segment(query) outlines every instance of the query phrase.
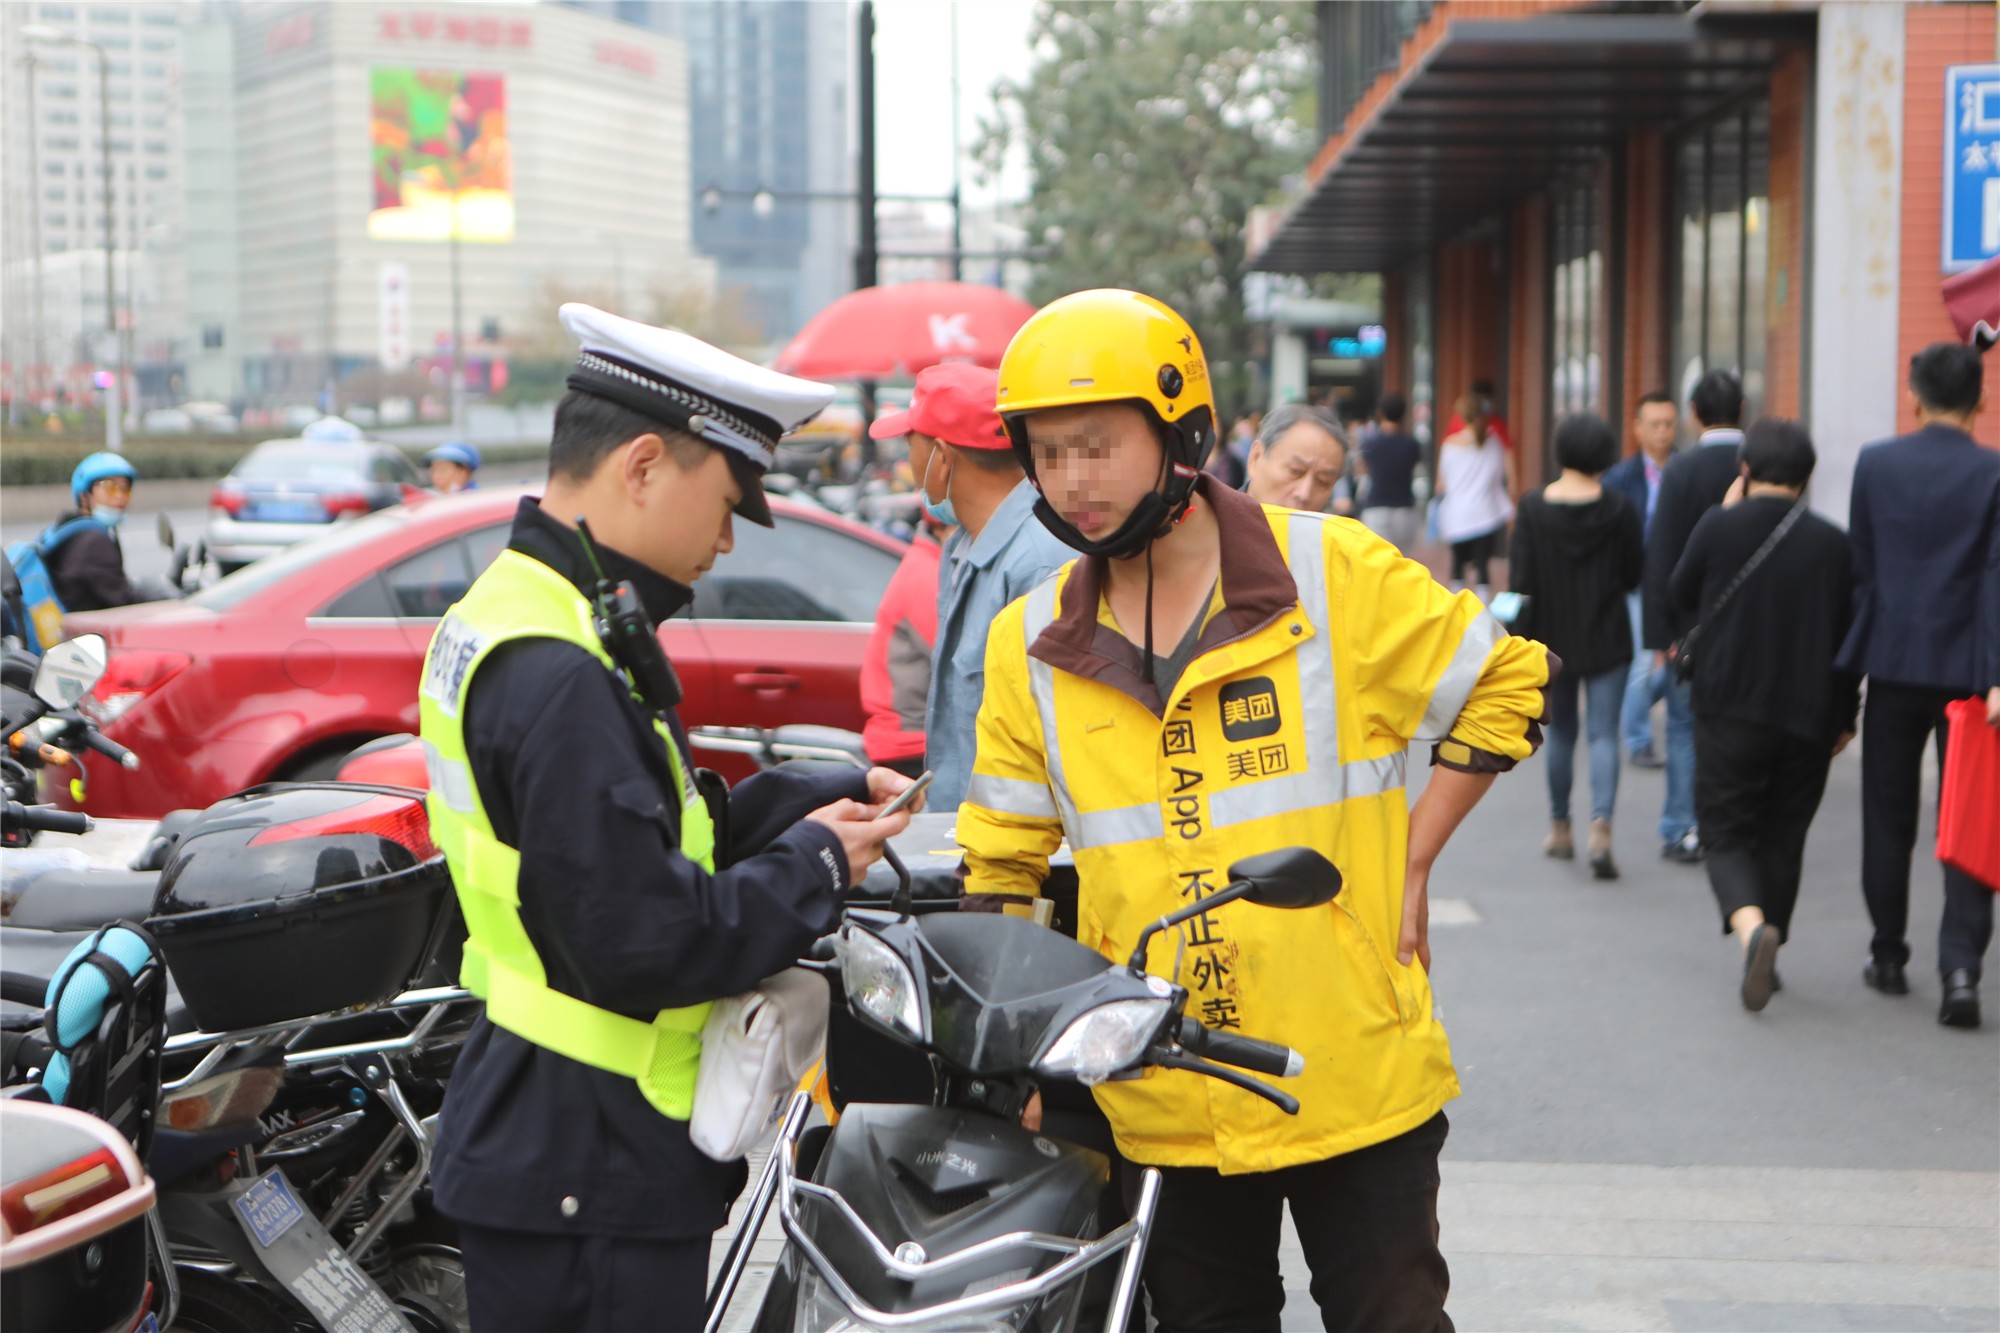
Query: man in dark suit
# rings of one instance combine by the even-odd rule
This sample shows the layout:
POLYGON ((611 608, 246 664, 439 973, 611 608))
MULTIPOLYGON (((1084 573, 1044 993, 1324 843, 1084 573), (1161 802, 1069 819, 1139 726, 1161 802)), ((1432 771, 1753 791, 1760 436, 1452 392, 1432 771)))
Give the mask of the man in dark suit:
MULTIPOLYGON (((1969 433, 1984 404, 1981 356, 1971 347, 1941 342, 1913 356, 1908 383, 1916 399, 1919 430, 1863 449, 1854 474, 1849 531, 1856 577, 1854 620, 1838 664, 1869 679, 1863 725, 1863 890, 1875 930, 1864 980, 1883 994, 1907 994, 1909 862, 1917 834, 1922 754, 1934 731, 1940 766, 1948 743, 1943 709, 1950 700, 1986 694, 2000 686, 2000 452, 1982 448, 1969 433)), ((1982 960, 1993 931, 1994 890, 1946 865, 1938 964, 1943 987, 1940 1023, 1977 1028, 1982 960)))
MULTIPOLYGON (((1602 485, 1625 496, 1642 519, 1642 530, 1649 529, 1665 469, 1673 455, 1678 423, 1678 408, 1669 394, 1657 389, 1639 398, 1631 428, 1639 449, 1606 472, 1602 485)), ((1641 768, 1662 768, 1665 763, 1653 746, 1651 715, 1654 704, 1665 698, 1669 674, 1648 652, 1635 651, 1621 712, 1622 739, 1629 763, 1641 768)), ((1633 644, 1636 650, 1643 641, 1643 593, 1635 589, 1627 598, 1633 644)))
MULTIPOLYGON (((1674 458, 1663 472, 1646 536, 1647 552, 1643 590, 1643 646, 1654 651, 1656 665, 1665 666, 1674 644, 1692 627, 1675 608, 1669 584, 1694 528, 1704 514, 1721 503, 1740 472, 1741 422, 1744 398, 1740 380, 1732 371, 1710 370, 1700 378, 1689 399, 1690 408, 1701 431, 1696 447, 1674 458)), ((1695 735, 1689 685, 1670 678, 1667 688, 1666 796, 1660 827, 1663 857, 1686 865, 1702 860, 1694 804, 1695 735)))

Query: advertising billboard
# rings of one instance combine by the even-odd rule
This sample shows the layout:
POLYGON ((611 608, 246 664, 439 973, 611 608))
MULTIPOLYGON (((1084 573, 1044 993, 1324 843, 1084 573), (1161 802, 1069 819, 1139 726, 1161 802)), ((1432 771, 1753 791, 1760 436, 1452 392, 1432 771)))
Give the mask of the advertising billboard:
POLYGON ((507 242, 514 237, 514 219, 504 77, 498 74, 379 66, 371 70, 371 159, 373 194, 367 229, 370 239, 416 241, 507 242))

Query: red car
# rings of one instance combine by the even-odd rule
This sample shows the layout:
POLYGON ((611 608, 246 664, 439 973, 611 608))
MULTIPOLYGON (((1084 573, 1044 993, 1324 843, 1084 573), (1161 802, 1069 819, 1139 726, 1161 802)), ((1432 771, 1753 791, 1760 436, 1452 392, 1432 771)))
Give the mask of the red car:
MULTIPOLYGON (((385 734, 417 731, 419 667, 439 617, 506 545, 520 488, 425 498, 354 521, 327 535, 259 562, 185 599, 67 616, 66 633, 102 633, 110 648, 109 666, 87 706, 106 734, 141 756, 136 772, 95 761, 81 809, 103 817, 153 818, 173 808, 200 807, 263 780, 330 776, 352 749, 385 734)), ((774 530, 738 523, 734 548, 697 586, 694 605, 660 629, 687 695, 680 710, 688 725, 775 726, 804 723, 861 731, 858 672, 876 608, 902 556, 902 542, 819 510, 773 498, 774 530)), ((747 760, 705 755, 704 760, 733 778, 752 771, 747 760)))

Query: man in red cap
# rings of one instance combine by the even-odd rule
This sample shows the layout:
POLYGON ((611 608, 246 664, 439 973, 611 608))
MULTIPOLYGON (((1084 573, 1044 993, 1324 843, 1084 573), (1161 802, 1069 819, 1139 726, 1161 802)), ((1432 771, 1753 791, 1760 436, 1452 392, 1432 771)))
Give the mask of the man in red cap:
POLYGON ((926 763, 936 776, 927 799, 934 809, 953 810, 964 798, 971 776, 978 710, 982 701, 986 630, 999 611, 1076 555, 1033 516, 1038 494, 1025 477, 997 413, 997 373, 965 362, 929 367, 918 375, 908 409, 881 417, 869 430, 875 440, 907 435, 911 464, 931 518, 960 530, 946 543, 939 576, 939 614, 926 719, 926 763))

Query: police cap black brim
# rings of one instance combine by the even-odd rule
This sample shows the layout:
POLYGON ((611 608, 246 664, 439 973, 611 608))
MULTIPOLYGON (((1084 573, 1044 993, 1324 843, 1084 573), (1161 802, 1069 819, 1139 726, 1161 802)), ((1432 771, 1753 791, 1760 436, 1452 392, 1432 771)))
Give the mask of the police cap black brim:
POLYGON ((728 463, 730 470, 742 493, 742 498, 734 507, 734 512, 739 516, 762 527, 771 528, 775 526, 768 500, 763 491, 761 481, 763 470, 757 467, 741 453, 725 447, 715 446, 720 449, 728 463))

